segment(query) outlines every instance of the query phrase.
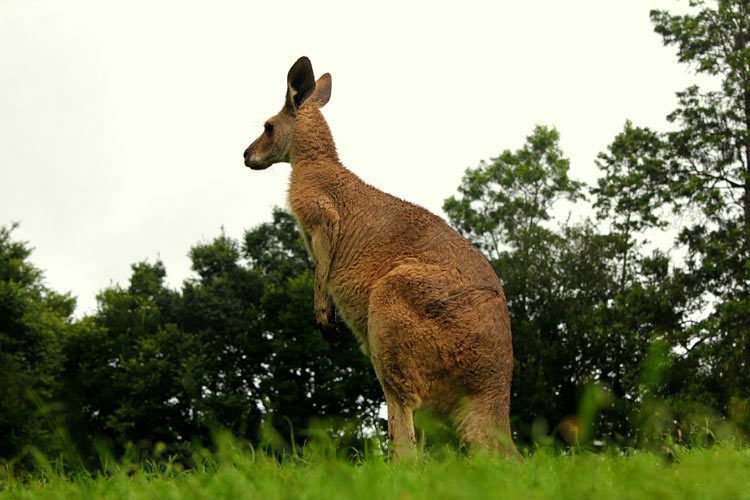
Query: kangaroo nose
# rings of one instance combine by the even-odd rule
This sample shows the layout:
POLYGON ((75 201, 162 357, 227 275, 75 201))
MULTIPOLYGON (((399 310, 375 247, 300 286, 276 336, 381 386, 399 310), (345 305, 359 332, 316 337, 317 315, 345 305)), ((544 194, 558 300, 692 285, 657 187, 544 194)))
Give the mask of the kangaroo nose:
POLYGON ((247 148, 244 152, 243 154, 243 158, 246 159, 248 155, 249 152, 249 148, 247 148))

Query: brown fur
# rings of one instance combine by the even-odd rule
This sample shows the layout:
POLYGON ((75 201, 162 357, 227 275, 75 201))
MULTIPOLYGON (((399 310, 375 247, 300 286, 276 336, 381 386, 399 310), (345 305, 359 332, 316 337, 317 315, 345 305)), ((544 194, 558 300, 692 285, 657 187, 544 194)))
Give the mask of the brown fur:
POLYGON ((324 324, 331 320, 330 298, 357 337, 365 354, 370 358, 386 395, 391 451, 398 457, 413 452, 415 443, 412 411, 424 406, 453 420, 462 439, 469 445, 501 450, 510 456, 516 453, 510 436, 509 403, 513 360, 510 323, 504 292, 494 271, 482 254, 441 219, 418 206, 394 197, 366 184, 340 163, 327 123, 319 110, 330 98, 331 80, 327 73, 315 84, 309 60, 301 58, 289 71, 286 103, 281 112, 269 120, 274 130, 266 131, 245 152, 246 164, 255 169, 265 168, 278 161, 290 161, 292 168, 288 199, 315 263, 315 310, 317 322, 324 324))

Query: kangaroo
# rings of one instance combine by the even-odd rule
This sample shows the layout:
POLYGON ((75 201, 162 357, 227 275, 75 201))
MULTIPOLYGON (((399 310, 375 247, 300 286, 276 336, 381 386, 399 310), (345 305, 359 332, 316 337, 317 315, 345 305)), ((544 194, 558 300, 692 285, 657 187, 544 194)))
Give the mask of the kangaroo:
POLYGON ((387 194, 367 184, 340 163, 332 135, 320 109, 331 99, 332 75, 325 73, 316 82, 310 60, 302 56, 288 71, 285 102, 280 112, 266 121, 263 132, 244 152, 245 166, 258 171, 280 162, 292 163, 288 200, 315 265, 314 306, 316 322, 322 326, 331 325, 335 308, 356 336, 365 355, 369 357, 385 394, 388 420, 389 452, 396 459, 416 452, 413 411, 424 406, 454 422, 461 440, 471 448, 496 449, 511 457, 517 454, 510 435, 509 404, 513 361, 510 320, 504 292, 492 267, 481 253, 440 218, 421 207, 387 194))

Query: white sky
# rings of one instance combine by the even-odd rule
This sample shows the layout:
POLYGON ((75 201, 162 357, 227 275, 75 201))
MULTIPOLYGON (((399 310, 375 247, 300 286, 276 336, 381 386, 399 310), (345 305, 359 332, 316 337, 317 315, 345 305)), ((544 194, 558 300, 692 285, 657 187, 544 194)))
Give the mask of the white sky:
POLYGON ((243 167, 242 151, 260 133, 263 121, 281 107, 287 69, 301 54, 310 57, 317 74, 333 73, 333 95, 325 111, 344 164, 370 183, 440 214, 443 200, 455 192, 464 170, 507 149, 519 148, 536 123, 557 126, 575 178, 592 183, 598 175, 593 160, 609 144, 628 118, 640 125, 665 128, 665 115, 675 107, 674 92, 687 86, 693 79, 652 29, 648 14, 651 7, 684 10, 686 2, 671 0, 486 1, 438 2, 248 2, 0 0, 0 224, 22 223, 16 235, 36 248, 31 260, 45 271, 48 286, 78 296, 79 314, 94 311, 96 292, 113 283, 126 284, 132 262, 162 258, 171 285, 177 288, 190 273, 187 253, 191 245, 214 238, 223 226, 231 237, 240 238, 244 230, 270 219, 271 207, 285 204, 290 166, 281 164, 259 173, 243 167))

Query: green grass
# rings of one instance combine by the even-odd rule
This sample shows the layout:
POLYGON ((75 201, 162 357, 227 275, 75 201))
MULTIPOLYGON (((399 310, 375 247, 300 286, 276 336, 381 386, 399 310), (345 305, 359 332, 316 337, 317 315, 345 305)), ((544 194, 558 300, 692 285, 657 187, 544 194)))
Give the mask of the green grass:
POLYGON ((107 476, 62 477, 50 468, 38 478, 23 481, 0 479, 0 498, 258 498, 268 499, 279 498, 325 499, 332 498, 395 498, 402 499, 479 498, 739 498, 750 499, 750 448, 716 447, 711 449, 678 451, 673 462, 665 460, 661 455, 647 452, 633 452, 629 454, 560 454, 542 451, 534 453, 522 463, 514 463, 490 456, 465 457, 449 452, 424 456, 414 464, 391 464, 378 457, 369 458, 357 465, 327 457, 325 453, 314 453, 309 458, 293 459, 280 463, 262 454, 225 450, 210 458, 201 470, 186 472, 172 466, 162 467, 157 473, 120 466, 114 467, 107 476))

